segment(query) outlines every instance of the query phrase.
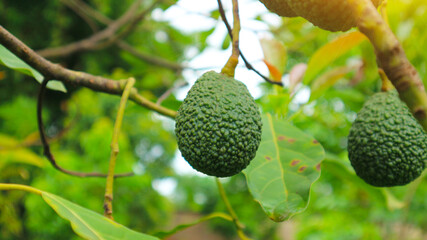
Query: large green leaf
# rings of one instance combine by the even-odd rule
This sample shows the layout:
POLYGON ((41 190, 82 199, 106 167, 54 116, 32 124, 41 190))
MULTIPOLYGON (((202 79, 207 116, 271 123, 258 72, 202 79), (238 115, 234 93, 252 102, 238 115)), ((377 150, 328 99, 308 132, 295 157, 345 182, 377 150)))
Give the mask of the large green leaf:
MULTIPOLYGON (((1 64, 7 67, 33 77, 34 78, 40 83, 43 81, 44 77, 36 70, 20 59, 2 45, 0 43, 0 64, 1 64)), ((46 86, 50 89, 55 90, 66 92, 65 86, 61 82, 57 81, 49 81, 48 85, 46 86)))
POLYGON ((93 240, 159 240, 158 238, 137 232, 127 228, 97 213, 82 207, 60 197, 46 192, 42 192, 43 199, 62 217, 70 221, 73 229, 78 235, 86 239, 93 240))
POLYGON ((320 164, 325 155, 322 146, 313 138, 294 126, 283 120, 275 119, 270 114, 263 116, 263 127, 262 140, 256 156, 248 167, 244 171, 247 181, 249 189, 255 200, 259 202, 266 213, 273 221, 283 221, 304 210, 308 204, 311 185, 320 177, 320 164))

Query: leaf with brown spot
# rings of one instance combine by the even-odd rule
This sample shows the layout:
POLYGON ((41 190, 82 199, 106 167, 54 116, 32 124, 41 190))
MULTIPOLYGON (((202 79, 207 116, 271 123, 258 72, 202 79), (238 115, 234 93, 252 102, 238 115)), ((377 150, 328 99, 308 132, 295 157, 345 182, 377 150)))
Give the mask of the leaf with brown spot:
POLYGON ((308 166, 303 165, 305 166, 302 166, 298 168, 298 172, 300 172, 300 173, 304 171, 307 167, 308 166))
POLYGON ((256 156, 248 167, 244 171, 249 189, 255 200, 259 202, 266 214, 274 221, 283 221, 300 212, 304 211, 308 204, 311 185, 320 177, 320 169, 316 170, 325 156, 323 148, 320 144, 313 144, 315 140, 313 138, 294 126, 283 120, 277 119, 268 114, 263 116, 263 127, 262 140, 256 156))
POLYGON ((301 162, 301 160, 296 159, 291 161, 291 166, 295 166, 301 162))
POLYGON ((286 139, 286 137, 284 136, 278 136, 277 140, 278 138, 278 141, 282 141, 286 139))

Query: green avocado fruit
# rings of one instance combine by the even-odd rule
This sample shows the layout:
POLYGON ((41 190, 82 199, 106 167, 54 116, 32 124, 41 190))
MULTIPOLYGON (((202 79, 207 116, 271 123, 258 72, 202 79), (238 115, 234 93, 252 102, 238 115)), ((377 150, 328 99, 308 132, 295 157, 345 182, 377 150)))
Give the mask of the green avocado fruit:
POLYGON ((178 111, 175 131, 179 148, 186 161, 196 170, 211 176, 226 177, 234 175, 246 168, 255 156, 261 140, 262 122, 259 110, 257 105, 244 84, 231 77, 213 71, 209 71, 202 75, 195 83, 189 91, 178 111))
POLYGON ((387 187, 403 185, 407 184, 420 176, 425 167, 427 159, 427 135, 421 126, 413 116, 407 106, 400 100, 397 91, 393 91, 377 93, 372 96, 364 105, 358 114, 350 130, 348 138, 348 155, 352 165, 357 175, 370 185, 381 187, 387 187))

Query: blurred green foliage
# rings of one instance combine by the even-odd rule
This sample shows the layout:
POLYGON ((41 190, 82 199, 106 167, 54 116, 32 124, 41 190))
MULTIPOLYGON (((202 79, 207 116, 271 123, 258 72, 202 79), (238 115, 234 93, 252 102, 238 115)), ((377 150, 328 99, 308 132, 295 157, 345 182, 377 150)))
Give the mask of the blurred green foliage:
MULTIPOLYGON (((292 123, 318 140, 327 151, 327 159, 323 162, 321 178, 313 185, 308 209, 285 224, 277 224, 268 219, 248 191, 244 177, 240 174, 224 181, 225 188, 240 220, 245 224, 247 234, 255 239, 410 239, 419 240, 427 238, 427 197, 427 181, 425 177, 407 186, 393 188, 386 191, 371 187, 356 177, 348 162, 346 150, 346 139, 351 123, 367 98, 380 89, 374 52, 368 42, 364 42, 330 65, 325 71, 351 65, 355 61, 362 61, 363 67, 347 74, 311 103, 300 102, 298 97, 310 92, 310 86, 298 85, 296 93, 292 98, 287 88, 281 89, 265 83, 261 84, 263 95, 258 101, 264 112, 290 117, 292 123)), ((117 221, 135 230, 148 233, 171 228, 172 219, 178 212, 196 212, 202 214, 226 210, 219 196, 213 179, 194 175, 179 175, 172 166, 177 149, 171 121, 129 102, 126 110, 119 142, 120 148, 116 172, 136 171, 137 176, 115 180, 114 215, 117 221), (170 179, 176 182, 176 188, 170 195, 161 195, 153 182, 170 179)), ((56 194, 97 212, 102 212, 105 179, 82 179, 65 175, 55 170, 49 164, 37 165, 43 153, 37 137, 36 112, 37 82, 22 74, 0 67, 0 182, 26 184, 56 194), (30 151, 33 163, 22 163, 22 150, 30 151)), ((44 120, 48 135, 53 138, 51 148, 61 166, 78 171, 107 171, 112 131, 119 98, 68 85, 68 94, 50 91, 45 95, 44 120)), ((59 1, 2 0, 0 4, 0 24, 34 49, 59 46, 79 40, 92 34, 91 30, 81 18, 59 1)), ((136 87, 153 102, 183 77, 180 73, 149 64, 116 47, 112 46, 100 51, 84 52, 53 60, 69 68, 118 79, 134 76, 137 80, 136 87)), ((67 222, 56 215, 39 197, 19 192, 0 192, 0 239, 78 239, 67 222)), ((199 33, 183 32, 167 23, 148 16, 126 40, 130 44, 142 52, 178 63, 186 61, 186 51, 191 48, 201 52, 207 47, 206 39, 213 33, 213 28, 199 33), (167 38, 155 38, 160 34, 167 38)), ((415 65, 425 83, 427 83, 427 33, 424 29, 427 16, 427 3, 423 0, 388 0, 388 15, 391 27, 402 43, 410 61, 415 65)), ((271 34, 287 48, 286 72, 299 63, 306 63, 317 49, 341 34, 320 30, 301 18, 283 20, 279 26, 271 26, 271 34)), ((111 19, 117 19, 133 1, 89 0, 85 1, 111 19)), ((209 221, 211 229, 231 239, 237 237, 233 225, 222 220, 209 221)), ((176 110, 179 103, 172 94, 164 104, 176 110)), ((165 1, 159 7, 166 10, 176 1, 165 1)), ((218 19, 218 11, 213 11, 211 15, 218 19)), ((266 16, 256 16, 259 22, 266 16)))

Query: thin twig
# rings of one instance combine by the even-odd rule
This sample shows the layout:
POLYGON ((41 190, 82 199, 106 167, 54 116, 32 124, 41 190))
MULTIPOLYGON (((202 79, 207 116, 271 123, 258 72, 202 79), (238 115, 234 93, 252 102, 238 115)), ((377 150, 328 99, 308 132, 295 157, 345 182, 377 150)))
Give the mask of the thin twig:
POLYGON ((78 7, 75 3, 74 5, 74 1, 66 0, 61 0, 61 1, 77 14, 82 20, 84 20, 91 29, 94 32, 98 32, 98 27, 94 20, 85 14, 81 11, 80 10, 79 5, 78 7))
POLYGON ((111 24, 114 21, 112 20, 101 13, 90 6, 85 2, 80 0, 61 0, 66 3, 68 2, 76 6, 76 10, 88 16, 89 17, 91 17, 99 22, 100 22, 107 25, 111 24))
POLYGON ((179 73, 187 67, 178 63, 173 62, 165 59, 163 58, 153 56, 142 52, 138 50, 132 46, 123 41, 118 41, 116 44, 117 46, 131 54, 135 57, 136 57, 148 63, 166 68, 170 69, 179 73))
MULTIPOLYGON (((245 57, 241 51, 240 52, 240 56, 244 62, 246 67, 247 68, 253 71, 267 82, 271 84, 282 86, 283 86, 283 83, 281 82, 274 81, 270 79, 262 74, 252 66, 249 62, 245 57)), ((227 29, 229 35, 232 40, 233 35, 232 33, 232 29, 226 17, 225 13, 221 0, 217 0, 220 14, 227 29)))
MULTIPOLYGON (((134 47, 126 43, 125 41, 118 39, 115 43, 117 46, 133 55, 135 57, 148 63, 162 67, 170 69, 177 72, 179 74, 185 69, 190 67, 182 65, 178 63, 167 60, 163 58, 154 56, 144 53, 140 51, 134 47)), ((71 2, 73 6, 76 5, 76 7, 71 9, 75 11, 80 15, 84 15, 87 17, 91 17, 101 23, 106 25, 110 25, 113 21, 106 16, 105 16, 88 5, 86 3, 79 0, 62 0, 69 6, 68 2, 71 2)))
POLYGON ((243 231, 244 227, 239 221, 237 216, 228 199, 226 193, 222 184, 219 179, 220 178, 215 178, 220 195, 229 213, 233 220, 233 222, 237 230, 238 236, 243 240, 250 240, 244 233, 243 231))
MULTIPOLYGON (((75 71, 67 69, 57 64, 54 64, 36 53, 22 42, 10 33, 0 25, 0 43, 17 56, 32 67, 39 71, 45 78, 58 80, 67 84, 81 86, 89 88, 95 91, 118 95, 122 94, 126 81, 118 81, 98 76, 93 75, 83 72, 75 71)), ((133 88, 130 95, 130 99, 136 103, 142 106, 152 110, 162 115, 172 118, 176 117, 176 112, 170 109, 163 107, 152 102, 139 94, 136 88, 133 88)))
POLYGON ((94 48, 99 45, 101 41, 107 40, 112 38, 120 28, 135 19, 135 14, 139 6, 143 0, 139 0, 134 2, 124 14, 117 20, 111 23, 108 27, 101 31, 96 33, 89 37, 85 39, 63 46, 45 49, 37 51, 38 54, 44 57, 52 57, 67 56, 76 52, 86 50, 90 50, 94 48))
MULTIPOLYGON (((46 86, 50 79, 49 78, 45 78, 42 83, 40 87, 37 104, 37 119, 39 132, 41 140, 44 150, 44 154, 48 159, 52 166, 59 171, 69 175, 80 177, 105 177, 108 175, 103 173, 93 172, 87 173, 68 170, 58 165, 52 153, 51 152, 49 144, 47 140, 44 128, 42 116, 43 97, 46 89, 46 86)), ((114 176, 116 177, 126 177, 134 175, 133 171, 128 173, 123 173, 114 176)))
POLYGON ((180 81, 182 82, 177 82, 174 86, 170 88, 161 95, 156 102, 156 104, 161 105, 162 102, 171 95, 173 91, 180 88, 188 85, 188 82, 184 81, 180 81))
POLYGON ((113 35, 109 38, 104 41, 106 42, 100 42, 93 47, 93 50, 97 50, 105 48, 115 43, 120 39, 124 38, 134 31, 138 24, 140 22, 154 9, 156 5, 160 3, 163 0, 156 0, 148 7, 143 11, 137 15, 133 17, 129 24, 127 26, 126 25, 124 30, 117 34, 113 35))
POLYGON ((120 131, 127 101, 129 97, 131 89, 135 83, 135 78, 129 78, 126 85, 120 102, 114 127, 112 139, 111 144, 111 153, 110 157, 108 174, 106 182, 106 188, 104 198, 104 215, 108 218, 113 219, 112 212, 113 214, 113 205, 112 207, 113 195, 114 173, 116 162, 117 156, 119 152, 119 143, 118 145, 120 131))

